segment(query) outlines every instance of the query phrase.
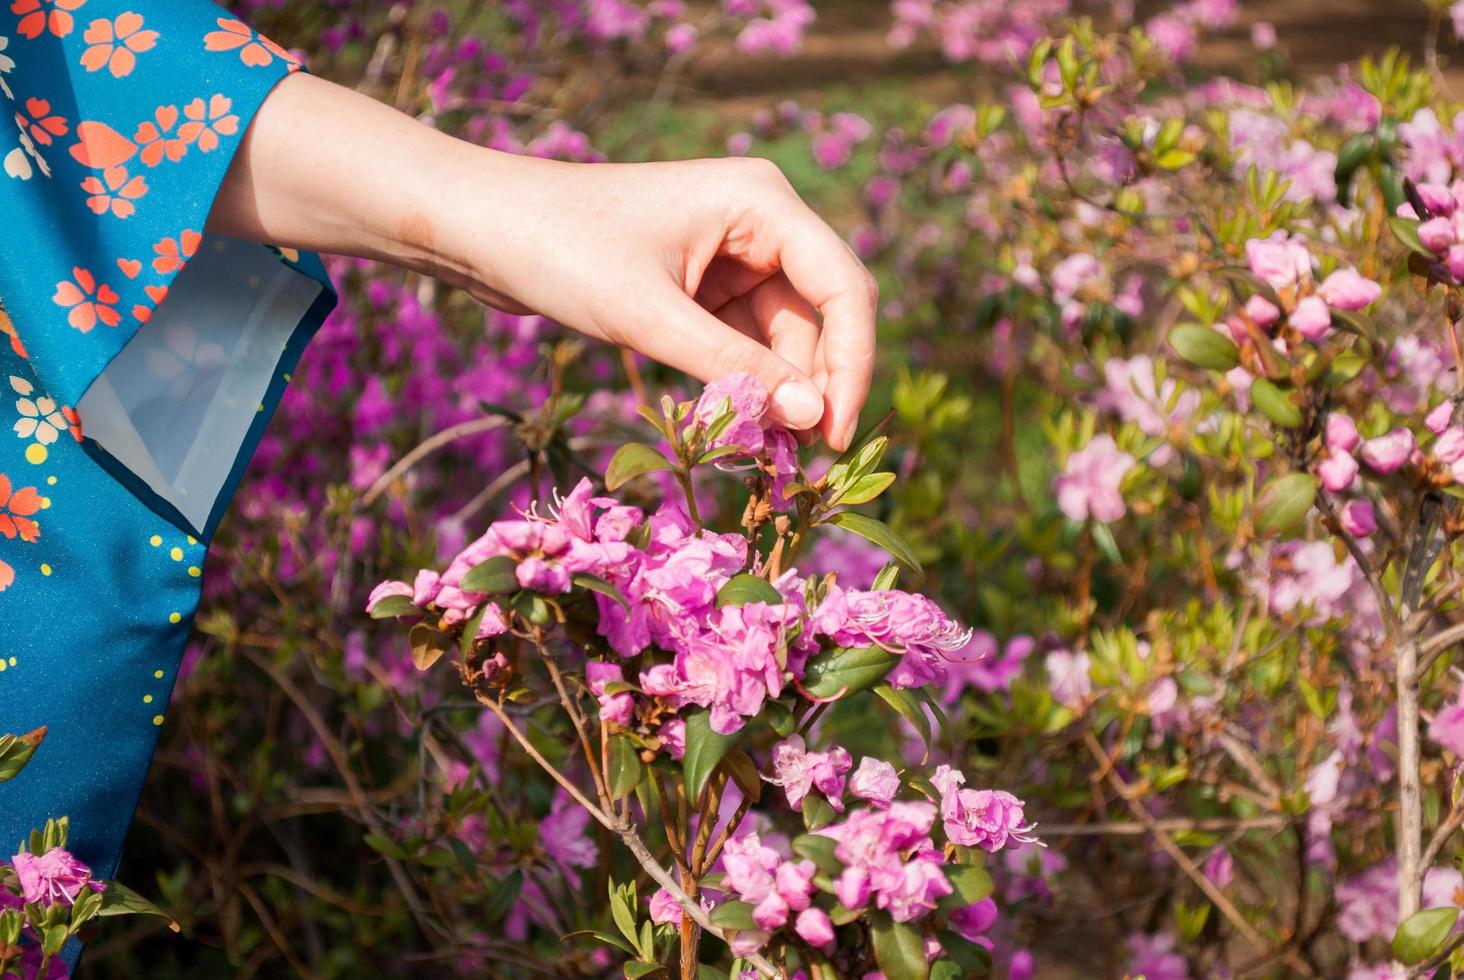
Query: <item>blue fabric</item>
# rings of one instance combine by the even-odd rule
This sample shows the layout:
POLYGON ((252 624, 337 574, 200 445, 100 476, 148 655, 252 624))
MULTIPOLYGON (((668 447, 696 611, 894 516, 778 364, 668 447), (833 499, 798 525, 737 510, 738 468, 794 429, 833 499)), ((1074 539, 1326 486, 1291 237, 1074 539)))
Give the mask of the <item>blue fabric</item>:
POLYGON ((48 736, 23 774, 0 787, 0 855, 8 855, 47 817, 70 816, 71 850, 102 876, 113 876, 161 726, 198 600, 208 542, 304 345, 336 301, 318 258, 201 234, 218 187, 251 119, 277 82, 299 67, 287 54, 205 0, 4 0, 0 7, 0 243, 0 733, 23 733, 44 726, 48 736), (212 453, 211 469, 199 478, 195 457, 212 453))

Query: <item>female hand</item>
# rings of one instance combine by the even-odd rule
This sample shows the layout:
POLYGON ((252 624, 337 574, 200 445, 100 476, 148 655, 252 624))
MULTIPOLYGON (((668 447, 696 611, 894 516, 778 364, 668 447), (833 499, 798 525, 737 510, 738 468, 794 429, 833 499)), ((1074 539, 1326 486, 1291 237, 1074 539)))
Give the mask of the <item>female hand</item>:
POLYGON ((791 428, 819 431, 835 450, 851 442, 873 371, 876 293, 873 279, 838 236, 803 203, 773 164, 750 158, 627 165, 571 164, 498 153, 452 139, 360 94, 304 74, 282 82, 257 116, 210 216, 209 230, 272 244, 381 259, 437 276, 506 311, 540 313, 583 333, 624 346, 705 380, 737 371, 752 373, 772 394, 772 413, 791 428))

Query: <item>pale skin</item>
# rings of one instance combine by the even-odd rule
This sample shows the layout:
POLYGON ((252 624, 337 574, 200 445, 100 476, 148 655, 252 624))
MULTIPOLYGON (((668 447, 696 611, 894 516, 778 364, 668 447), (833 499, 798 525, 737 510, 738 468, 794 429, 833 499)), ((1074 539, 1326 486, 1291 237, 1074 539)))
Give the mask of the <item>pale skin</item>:
POLYGON ((821 436, 837 451, 851 443, 869 387, 874 358, 877 286, 844 242, 803 202, 774 165, 753 158, 638 164, 572 164, 501 153, 455 139, 350 89, 301 72, 282 81, 253 121, 209 216, 208 230, 257 242, 376 259, 434 276, 499 309, 543 314, 583 334, 629 348, 705 381, 741 370, 755 375, 771 393, 771 415, 790 428, 821 436))

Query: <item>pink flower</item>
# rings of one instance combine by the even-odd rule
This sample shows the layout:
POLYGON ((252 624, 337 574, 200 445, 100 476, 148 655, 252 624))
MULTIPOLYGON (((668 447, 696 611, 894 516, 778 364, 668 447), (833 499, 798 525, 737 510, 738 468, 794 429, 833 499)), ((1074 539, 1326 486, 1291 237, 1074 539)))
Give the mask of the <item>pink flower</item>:
POLYGON ((1355 424, 1348 415, 1333 412, 1329 414, 1326 421, 1324 441, 1328 448, 1350 453, 1356 448, 1360 441, 1360 437, 1355 424))
POLYGON ((1429 727, 1428 733, 1429 737, 1457 757, 1464 758, 1464 700, 1456 699, 1436 713, 1429 727))
POLYGON ((1370 501, 1358 499, 1348 502, 1343 508, 1340 514, 1340 522, 1344 530, 1355 537, 1368 537, 1376 531, 1377 525, 1373 507, 1370 501))
POLYGON ((1310 277, 1311 271, 1311 259, 1306 247, 1298 241, 1281 238, 1253 239, 1246 242, 1247 257, 1252 272, 1278 291, 1294 286, 1310 277))
POLYGON ((1445 400, 1430 411, 1425 419, 1425 424, 1434 434, 1442 434, 1451 423, 1454 405, 1451 401, 1445 400))
POLYGON ((1313 295, 1301 299, 1288 318, 1288 323, 1306 338, 1313 341, 1320 340, 1331 332, 1331 316, 1326 304, 1320 297, 1313 295))
POLYGON ((826 797, 835 810, 842 811, 844 806, 842 799, 845 783, 845 775, 853 763, 847 750, 837 746, 827 752, 805 752, 803 737, 794 734, 773 749, 772 764, 774 776, 768 781, 783 788, 791 808, 799 809, 805 796, 815 788, 826 797))
POLYGON ((1263 329, 1274 323, 1279 319, 1281 312, 1279 308, 1264 297, 1258 294, 1249 298, 1244 305, 1244 310, 1247 316, 1259 327, 1263 329))
POLYGON ((683 911, 679 902, 665 888, 660 888, 649 899, 649 914, 652 922, 659 924, 668 924, 679 926, 683 916, 683 911))
POLYGON ((415 591, 412 585, 402 581, 388 580, 380 583, 370 592, 365 609, 369 613, 385 599, 395 596, 410 598, 414 596, 415 591))
POLYGON ((941 795, 941 814, 948 839, 953 843, 964 846, 978 846, 989 852, 997 851, 1013 840, 1023 843, 1035 843, 1038 839, 1031 835, 1034 825, 1025 823, 1023 803, 1008 792, 997 790, 975 790, 962 788, 966 778, 961 772, 941 764, 930 779, 941 795))
POLYGON ((812 906, 800 912, 795 922, 795 931, 804 941, 817 948, 828 948, 834 941, 834 933, 831 921, 823 910, 812 906))
POLYGON ((1101 434, 1094 437, 1085 448, 1070 455, 1063 471, 1053 482, 1059 508, 1071 519, 1079 522, 1089 517, 1101 523, 1110 523, 1123 517, 1126 511, 1120 487, 1123 477, 1137 463, 1133 457, 1119 450, 1111 435, 1101 434))
POLYGON ((1362 446, 1360 453, 1363 462, 1378 473, 1387 474, 1396 471, 1406 463, 1416 448, 1415 438, 1411 430, 1399 426, 1384 435, 1367 440, 1362 446))
POLYGON ((1362 276, 1352 269, 1339 269, 1328 276, 1321 283, 1318 290, 1321 297, 1328 305, 1342 310, 1355 311, 1361 310, 1377 300, 1381 295, 1381 285, 1362 276))
POLYGON ((1359 469, 1357 461, 1347 452, 1333 450, 1328 452, 1325 458, 1317 467, 1317 473, 1326 489, 1333 493, 1342 493, 1352 486, 1359 469))
POLYGON ((93 879, 90 867, 76 859, 69 851, 59 847, 54 847, 39 856, 23 851, 13 857, 11 863, 19 879, 22 900, 27 903, 37 903, 47 907, 57 904, 72 906, 84 888, 101 893, 105 888, 104 883, 93 879))
POLYGON ((599 700, 601 721, 622 725, 630 724, 634 711, 634 700, 630 692, 624 691, 613 694, 605 694, 606 685, 613 682, 623 682, 624 678, 622 667, 618 664, 611 664, 595 661, 588 661, 585 666, 587 687, 599 700))
POLYGON ((559 790, 554 800, 550 814, 539 823, 539 838, 545 854, 558 865, 568 880, 577 888, 579 879, 573 869, 586 869, 594 867, 598 860, 598 848, 593 836, 585 833, 591 814, 572 801, 563 790, 559 790))
POLYGON ((865 756, 849 782, 849 791, 857 798, 862 799, 879 808, 887 808, 900 789, 900 779, 894 766, 889 763, 871 756, 865 756))
POLYGON ((762 421, 768 407, 768 394, 761 384, 751 374, 741 373, 721 378, 708 384, 696 404, 692 417, 693 423, 706 428, 730 410, 734 418, 716 438, 708 440, 707 449, 733 444, 751 455, 761 453, 764 445, 762 421))
POLYGON ((1069 707, 1078 707, 1092 694, 1092 684, 1089 672, 1091 661, 1087 652, 1074 653, 1066 649, 1059 649, 1048 653, 1044 664, 1048 677, 1048 685, 1055 701, 1069 707))
POLYGON ((1416 229, 1420 242, 1431 251, 1441 254, 1447 251, 1457 241, 1452 220, 1444 217, 1436 217, 1421 222, 1416 229))
POLYGON ((1441 433, 1432 448, 1433 455, 1441 462, 1451 465, 1464 458, 1464 427, 1456 426, 1450 426, 1441 433))

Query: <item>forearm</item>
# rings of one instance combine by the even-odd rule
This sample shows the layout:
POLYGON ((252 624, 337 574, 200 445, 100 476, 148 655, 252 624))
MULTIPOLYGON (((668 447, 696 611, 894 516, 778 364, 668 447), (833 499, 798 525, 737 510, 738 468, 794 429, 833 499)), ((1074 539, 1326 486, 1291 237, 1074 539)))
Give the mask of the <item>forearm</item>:
POLYGON ((519 165, 516 158, 452 138, 368 97, 302 72, 283 81, 262 107, 240 148, 210 214, 208 230, 261 243, 382 260, 432 275, 473 290, 478 277, 470 259, 481 251, 471 237, 488 232, 457 220, 465 200, 481 201, 503 191, 509 172, 519 165))

